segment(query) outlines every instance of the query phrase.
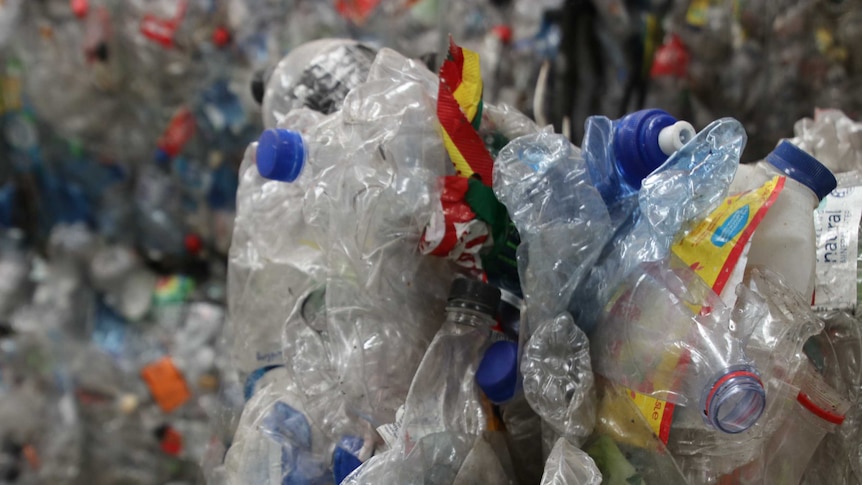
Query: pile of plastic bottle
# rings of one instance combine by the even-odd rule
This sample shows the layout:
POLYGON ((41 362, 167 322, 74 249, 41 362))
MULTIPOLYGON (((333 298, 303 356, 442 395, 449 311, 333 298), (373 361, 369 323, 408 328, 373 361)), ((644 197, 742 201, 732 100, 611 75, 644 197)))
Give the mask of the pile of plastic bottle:
POLYGON ((267 129, 248 148, 240 168, 237 213, 228 269, 229 342, 246 398, 232 438, 223 444, 224 463, 207 471, 213 483, 436 483, 587 484, 610 483, 858 483, 862 464, 858 423, 862 336, 856 316, 860 203, 856 200, 862 127, 838 111, 822 111, 796 124, 796 139, 780 141, 761 162, 740 165, 748 135, 737 119, 720 117, 699 130, 659 109, 640 110, 617 119, 589 116, 580 147, 507 105, 485 102, 479 55, 452 42, 439 71, 386 47, 373 54, 352 41, 327 40, 295 50, 280 62, 267 86, 263 106, 267 129), (318 89, 295 101, 295 80, 317 66, 333 65, 355 82, 350 89, 318 89))
MULTIPOLYGON (((330 89, 343 94, 363 81, 378 46, 389 44, 419 55, 434 51, 446 37, 439 25, 478 48, 487 45, 484 66, 502 46, 507 29, 494 29, 505 17, 498 7, 483 1, 462 2, 447 11, 430 2, 383 2, 365 5, 352 2, 212 0, 11 0, 0 3, 0 275, 0 415, 0 483, 190 483, 225 458, 219 447, 231 440, 243 399, 224 336, 226 257, 233 233, 238 167, 246 147, 270 121, 261 115, 260 104, 281 105, 296 99, 328 111, 331 99, 308 95, 330 89), (366 44, 347 47, 340 63, 316 66, 279 98, 266 87, 282 55, 309 40, 329 35, 362 38, 366 44)), ((534 11, 520 16, 533 22, 534 11)))
POLYGON ((862 482, 862 335, 857 308, 862 285, 858 235, 862 218, 862 128, 859 116, 857 37, 862 6, 850 1, 377 0, 0 0, 0 484, 80 483, 349 484, 805 484, 862 482))

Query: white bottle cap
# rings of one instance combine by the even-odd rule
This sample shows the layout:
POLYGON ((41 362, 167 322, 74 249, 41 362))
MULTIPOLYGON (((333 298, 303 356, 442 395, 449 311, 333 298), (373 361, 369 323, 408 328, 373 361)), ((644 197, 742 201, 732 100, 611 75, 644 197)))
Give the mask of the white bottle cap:
POLYGON ((120 397, 119 403, 119 407, 121 412, 126 415, 131 414, 138 408, 139 404, 139 400, 135 395, 131 394, 125 394, 120 397))
POLYGON ((674 124, 666 127, 661 130, 659 134, 659 145, 663 153, 669 156, 679 149, 695 136, 696 132, 693 126, 688 121, 678 121, 674 124))

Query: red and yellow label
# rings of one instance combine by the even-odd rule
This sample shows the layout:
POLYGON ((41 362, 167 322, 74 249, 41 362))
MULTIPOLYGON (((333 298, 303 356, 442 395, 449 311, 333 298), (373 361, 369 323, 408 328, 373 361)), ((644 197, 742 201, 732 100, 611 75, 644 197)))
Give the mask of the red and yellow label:
POLYGON ((492 178, 493 160, 476 128, 476 122, 481 119, 482 94, 483 89, 478 54, 458 46, 450 39, 449 56, 442 65, 439 73, 440 81, 438 95, 437 115, 441 125, 444 145, 459 175, 463 177, 478 175, 485 185, 492 186, 492 178))

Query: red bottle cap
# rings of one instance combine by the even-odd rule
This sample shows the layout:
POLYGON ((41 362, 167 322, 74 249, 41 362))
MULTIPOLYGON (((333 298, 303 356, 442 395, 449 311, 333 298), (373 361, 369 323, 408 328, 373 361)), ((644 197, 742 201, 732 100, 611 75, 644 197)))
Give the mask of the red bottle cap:
POLYGON ((221 26, 214 29, 212 36, 212 41, 216 46, 220 47, 224 47, 230 43, 232 37, 230 31, 226 28, 221 26))
POLYGON ((89 9, 89 4, 88 0, 70 0, 70 6, 72 11, 76 17, 81 18, 85 17, 88 13, 89 9))
POLYGON ((192 255, 196 255, 200 253, 203 248, 203 243, 200 237, 196 234, 188 234, 185 238, 184 242, 186 250, 192 255))
POLYGON ((508 44, 511 42, 513 34, 512 28, 507 25, 501 25, 494 26, 493 32, 504 44, 508 44))

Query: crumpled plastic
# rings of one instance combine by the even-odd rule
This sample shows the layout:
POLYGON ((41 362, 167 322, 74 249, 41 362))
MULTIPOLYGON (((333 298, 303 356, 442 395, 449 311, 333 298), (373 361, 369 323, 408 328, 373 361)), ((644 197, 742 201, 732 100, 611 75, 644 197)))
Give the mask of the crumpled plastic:
POLYGON ((724 198, 737 167, 746 139, 745 131, 739 122, 730 118, 723 118, 713 122, 669 158, 663 165, 644 180, 638 195, 638 208, 616 210, 612 215, 616 229, 614 236, 604 248, 598 262, 574 293, 569 308, 577 323, 589 333, 595 326, 603 307, 626 275, 639 263, 659 260, 667 256, 674 239, 690 229, 689 225, 712 211, 724 198))
POLYGON ((580 444, 589 436, 595 423, 597 402, 588 339, 567 312, 557 317, 541 323, 538 329, 529 340, 522 354, 521 364, 524 392, 532 407, 554 431, 573 443, 580 444))
POLYGON ((574 446, 564 438, 559 438, 554 446, 545 464, 545 471, 542 477, 541 485, 598 485, 602 483, 602 475, 592 458, 588 454, 574 446))
POLYGON ((794 131, 795 137, 789 140, 813 156, 833 172, 837 174, 854 170, 862 170, 862 124, 850 119, 841 109, 815 109, 814 118, 804 118, 797 121, 794 125, 794 131))

